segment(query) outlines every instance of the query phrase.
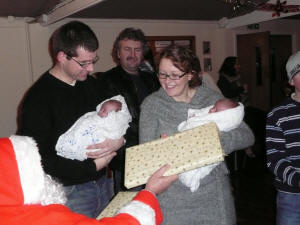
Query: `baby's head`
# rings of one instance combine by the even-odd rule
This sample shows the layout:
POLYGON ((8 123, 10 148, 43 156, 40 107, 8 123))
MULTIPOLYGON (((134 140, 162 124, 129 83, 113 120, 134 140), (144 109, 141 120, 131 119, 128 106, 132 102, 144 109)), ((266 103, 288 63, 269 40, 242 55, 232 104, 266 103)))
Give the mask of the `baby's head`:
POLYGON ((109 100, 105 102, 104 102, 101 107, 99 111, 98 110, 98 115, 101 117, 107 117, 108 114, 113 111, 117 112, 121 110, 122 106, 122 103, 116 100, 109 100))
POLYGON ((215 104, 209 111, 209 113, 211 113, 223 111, 227 109, 229 109, 237 107, 239 104, 236 102, 232 100, 225 98, 223 99, 218 100, 215 104))

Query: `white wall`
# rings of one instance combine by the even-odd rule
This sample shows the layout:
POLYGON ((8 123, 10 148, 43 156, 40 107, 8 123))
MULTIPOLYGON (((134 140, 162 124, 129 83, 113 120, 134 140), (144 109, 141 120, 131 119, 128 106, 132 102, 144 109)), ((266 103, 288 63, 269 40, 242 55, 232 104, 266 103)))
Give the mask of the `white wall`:
POLYGON ((13 133, 16 127, 16 117, 18 104, 28 86, 33 82, 30 75, 28 48, 28 39, 27 25, 22 22, 11 22, 5 19, 0 19, 0 57, 0 103, 1 107, 0 112, 0 136, 6 136, 13 133))
MULTIPOLYGON (((24 93, 37 78, 44 72, 51 67, 52 63, 48 53, 48 42, 52 33, 56 28, 71 20, 66 19, 47 27, 40 26, 39 24, 26 24, 23 20, 0 18, 0 47, 1 51, 0 58, 1 65, 0 70, 0 102, 1 106, 0 117, 0 137, 11 135, 16 131, 16 120, 17 108, 24 93)), ((218 77, 218 69, 226 56, 235 55, 235 35, 241 33, 250 31, 243 27, 230 30, 226 29, 219 29, 217 23, 211 22, 187 21, 188 22, 178 21, 126 20, 81 20, 89 25, 95 32, 100 42, 100 48, 98 52, 100 60, 95 67, 95 71, 105 71, 114 66, 111 56, 111 51, 113 43, 116 37, 121 30, 127 27, 133 27, 140 28, 144 31, 146 35, 153 36, 188 35, 194 35, 196 38, 196 53, 199 57, 203 68, 202 41, 211 41, 211 50, 212 66, 213 70, 211 74, 216 81, 218 77)), ((298 26, 286 21, 278 23, 268 22, 262 24, 260 30, 254 31, 259 33, 263 29, 273 29, 277 34, 286 32, 293 35, 293 50, 300 49, 299 42, 300 36, 296 29, 298 26)))
MULTIPOLYGON (((203 63, 202 52, 202 41, 211 41, 212 60, 215 61, 217 57, 215 53, 219 51, 218 46, 220 38, 218 34, 218 24, 214 22, 209 22, 189 21, 185 22, 181 21, 175 21, 141 20, 81 20, 90 25, 95 32, 99 39, 100 43, 100 48, 98 53, 100 57, 100 61, 96 66, 96 70, 101 71, 105 71, 109 69, 114 66, 111 56, 111 52, 113 43, 120 31, 127 27, 131 27, 140 28, 144 31, 145 35, 152 36, 192 35, 196 37, 196 53, 200 58, 201 64, 203 63)), ((65 20, 61 22, 54 25, 56 28, 59 25, 69 20, 65 20)), ((54 29, 51 25, 50 30, 54 29)))

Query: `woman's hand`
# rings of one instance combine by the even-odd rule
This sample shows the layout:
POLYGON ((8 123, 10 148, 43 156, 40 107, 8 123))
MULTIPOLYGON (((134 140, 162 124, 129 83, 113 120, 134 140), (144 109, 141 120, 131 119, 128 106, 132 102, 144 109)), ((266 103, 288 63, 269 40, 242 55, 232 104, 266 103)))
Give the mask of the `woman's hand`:
POLYGON ((109 155, 114 152, 121 148, 124 144, 124 139, 122 136, 121 138, 116 140, 110 139, 104 139, 106 140, 102 142, 97 144, 91 145, 87 147, 87 150, 93 150, 91 151, 87 151, 87 156, 88 158, 92 158, 94 159, 103 157, 109 155))
POLYGON ((165 165, 158 170, 148 179, 145 189, 150 191, 156 194, 158 194, 166 190, 178 177, 178 175, 163 176, 164 173, 168 170, 169 166, 170 165, 165 165))

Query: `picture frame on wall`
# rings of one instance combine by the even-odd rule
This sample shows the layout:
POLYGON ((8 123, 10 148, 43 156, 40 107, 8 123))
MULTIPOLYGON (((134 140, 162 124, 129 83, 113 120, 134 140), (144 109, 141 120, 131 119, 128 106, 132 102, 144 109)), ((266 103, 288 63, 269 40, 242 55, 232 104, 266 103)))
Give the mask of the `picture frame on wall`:
POLYGON ((147 43, 149 47, 150 47, 154 54, 159 53, 164 49, 169 46, 169 45, 174 44, 185 46, 186 46, 192 50, 195 54, 195 36, 146 36, 147 43))
POLYGON ((157 65, 159 62, 159 57, 161 52, 167 47, 172 44, 180 45, 182 46, 186 46, 192 50, 195 55, 196 50, 195 43, 195 36, 146 36, 147 43, 151 50, 154 57, 154 60, 157 65))
POLYGON ((210 42, 208 41, 203 41, 203 54, 206 55, 211 53, 211 49, 210 42))
POLYGON ((211 58, 204 58, 204 71, 207 72, 212 71, 212 63, 211 58))

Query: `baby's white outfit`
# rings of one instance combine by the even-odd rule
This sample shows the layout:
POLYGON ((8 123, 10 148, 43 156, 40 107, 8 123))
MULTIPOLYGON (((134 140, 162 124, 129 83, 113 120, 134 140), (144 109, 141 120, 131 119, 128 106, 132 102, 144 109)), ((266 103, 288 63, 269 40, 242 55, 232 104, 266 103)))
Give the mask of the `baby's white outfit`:
MULTIPOLYGON (((219 112, 209 113, 209 110, 214 106, 212 105, 202 109, 188 109, 188 117, 186 121, 184 121, 178 125, 178 131, 182 131, 194 128, 203 124, 211 122, 215 122, 220 130, 225 132, 235 128, 239 126, 243 119, 244 115, 244 107, 242 103, 239 103, 239 106, 219 112)), ((193 192, 197 190, 200 184, 200 180, 210 173, 219 163, 215 163, 210 165, 199 168, 192 170, 179 174, 179 180, 186 186, 190 188, 191 192, 193 192)))
POLYGON ((103 142, 106 138, 113 139, 119 139, 125 134, 128 127, 132 119, 127 106, 124 98, 120 95, 118 95, 106 100, 101 103, 96 107, 96 111, 86 113, 77 120, 69 130, 60 136, 57 142, 56 147, 57 155, 59 155, 66 158, 79 160, 82 161, 88 158, 86 154, 89 150, 85 149, 90 145, 99 143, 103 142), (110 112, 106 117, 101 117, 97 114, 101 107, 103 103, 111 99, 119 101, 122 103, 122 107, 120 111, 115 112, 115 111, 110 112))

